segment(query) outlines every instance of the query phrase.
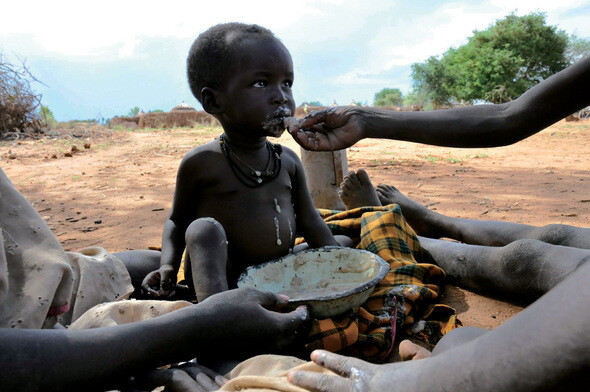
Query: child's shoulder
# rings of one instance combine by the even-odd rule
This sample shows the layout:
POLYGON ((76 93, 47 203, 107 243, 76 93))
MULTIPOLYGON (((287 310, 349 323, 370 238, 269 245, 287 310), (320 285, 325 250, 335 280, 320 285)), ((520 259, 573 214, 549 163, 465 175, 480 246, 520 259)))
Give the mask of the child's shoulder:
POLYGON ((220 144, 219 140, 217 138, 202 145, 197 146, 191 150, 184 156, 183 161, 197 159, 221 153, 220 144))
POLYGON ((207 143, 196 147, 191 150, 185 155, 180 164, 180 168, 189 166, 191 167, 204 165, 213 163, 215 159, 222 159, 223 157, 219 144, 219 139, 215 139, 207 143))

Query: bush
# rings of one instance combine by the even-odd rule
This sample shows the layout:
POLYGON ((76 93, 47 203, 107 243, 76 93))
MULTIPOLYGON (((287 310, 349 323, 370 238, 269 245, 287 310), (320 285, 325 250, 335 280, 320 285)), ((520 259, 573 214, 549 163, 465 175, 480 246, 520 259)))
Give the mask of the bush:
POLYGON ((40 132, 43 126, 38 109, 41 105, 40 102, 41 96, 33 91, 31 85, 32 82, 38 82, 26 67, 23 61, 20 66, 10 63, 3 54, 0 53, 0 137, 4 137, 10 133, 31 131, 40 132))

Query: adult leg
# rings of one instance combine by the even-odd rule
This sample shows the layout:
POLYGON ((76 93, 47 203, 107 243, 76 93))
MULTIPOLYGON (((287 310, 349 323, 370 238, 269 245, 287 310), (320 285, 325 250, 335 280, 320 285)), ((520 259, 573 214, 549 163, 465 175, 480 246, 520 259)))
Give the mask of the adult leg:
POLYGON ((490 391, 575 390, 589 383, 590 340, 585 337, 590 326, 590 302, 584 299, 590 295, 590 289, 587 283, 590 278, 590 262, 574 272, 563 282, 530 306, 502 325, 463 344, 459 344, 423 360, 381 365, 376 365, 323 351, 315 351, 312 355, 313 361, 336 372, 340 377, 300 371, 288 373, 288 379, 296 385, 328 391, 343 390, 360 390, 364 387, 371 390, 415 390, 490 391))
POLYGON ((431 254, 438 265, 461 286, 481 290, 486 290, 501 293, 514 294, 531 298, 536 298, 550 290, 581 265, 590 259, 590 250, 548 244, 541 241, 529 239, 518 240, 501 247, 494 247, 464 244, 423 237, 419 237, 420 243, 431 254))
POLYGON ((187 278, 189 285, 193 284, 198 301, 201 302, 208 297, 217 293, 228 290, 227 267, 227 238, 224 230, 221 224, 212 218, 199 218, 190 224, 186 231, 185 237, 187 249, 187 254, 185 257, 185 277, 187 278))
POLYGON ((508 222, 474 220, 449 217, 433 211, 402 194, 396 187, 387 185, 380 185, 374 188, 367 173, 361 169, 356 172, 352 171, 348 174, 341 185, 340 196, 345 205, 349 209, 365 206, 385 205, 394 203, 400 205, 405 219, 419 235, 432 238, 446 237, 470 244, 490 246, 503 246, 520 239, 534 239, 552 244, 586 249, 590 249, 590 229, 558 224, 552 224, 541 227, 508 222))
POLYGON ((395 186, 379 185, 375 190, 382 205, 395 203, 400 205, 405 218, 418 234, 432 238, 438 238, 445 237, 455 239, 465 243, 490 246, 503 246, 520 239, 534 239, 552 244, 586 249, 590 249, 590 229, 558 224, 552 224, 541 227, 508 222, 476 220, 449 217, 435 212, 403 195, 395 186))
POLYGON ((158 269, 160 265, 161 252, 153 250, 132 250, 119 252, 113 254, 123 261, 127 270, 130 275, 132 284, 135 290, 133 295, 136 299, 140 295, 142 282, 146 275, 151 272, 158 269))

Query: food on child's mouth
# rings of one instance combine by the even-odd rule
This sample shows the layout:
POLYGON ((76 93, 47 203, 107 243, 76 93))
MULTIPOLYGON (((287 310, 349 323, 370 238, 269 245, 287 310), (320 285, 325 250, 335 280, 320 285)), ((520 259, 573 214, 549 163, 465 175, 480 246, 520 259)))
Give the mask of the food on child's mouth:
POLYGON ((288 129, 295 125, 297 125, 299 124, 299 120, 295 117, 286 117, 283 119, 284 127, 288 129))

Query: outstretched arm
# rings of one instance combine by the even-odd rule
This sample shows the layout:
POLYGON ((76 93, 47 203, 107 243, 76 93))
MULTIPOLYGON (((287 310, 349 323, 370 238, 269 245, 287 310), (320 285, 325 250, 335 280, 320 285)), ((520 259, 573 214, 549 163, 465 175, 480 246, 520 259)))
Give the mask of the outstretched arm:
POLYGON ((587 263, 529 307, 504 324, 478 338, 425 359, 385 365, 373 365, 360 360, 321 351, 312 352, 312 359, 317 363, 335 372, 341 376, 329 376, 303 372, 289 374, 289 381, 313 391, 449 391, 529 391, 544 390, 557 391, 575 389, 575 386, 586 385, 590 378, 590 340, 586 337, 590 326, 590 302, 586 300, 590 294, 590 288, 587 283, 590 278, 590 263, 587 263))
POLYGON ((346 148, 365 138, 383 138, 452 147, 489 147, 509 145, 530 136, 572 113, 590 104, 590 56, 573 65, 533 87, 516 100, 503 104, 476 105, 460 108, 423 112, 399 112, 372 108, 350 107, 339 107, 329 108, 310 115, 288 128, 296 141, 306 149, 315 150, 336 150, 346 148))
POLYGON ((236 350, 257 347, 269 347, 270 341, 280 345, 289 344, 308 315, 305 308, 300 308, 293 312, 284 314, 266 310, 279 308, 287 303, 285 297, 269 293, 264 293, 251 289, 238 289, 225 292, 211 297, 197 305, 187 307, 150 320, 111 327, 83 330, 28 330, 0 329, 0 391, 73 390, 81 387, 85 390, 102 390, 130 376, 167 364, 191 359, 199 353, 216 351, 230 354, 236 350))

